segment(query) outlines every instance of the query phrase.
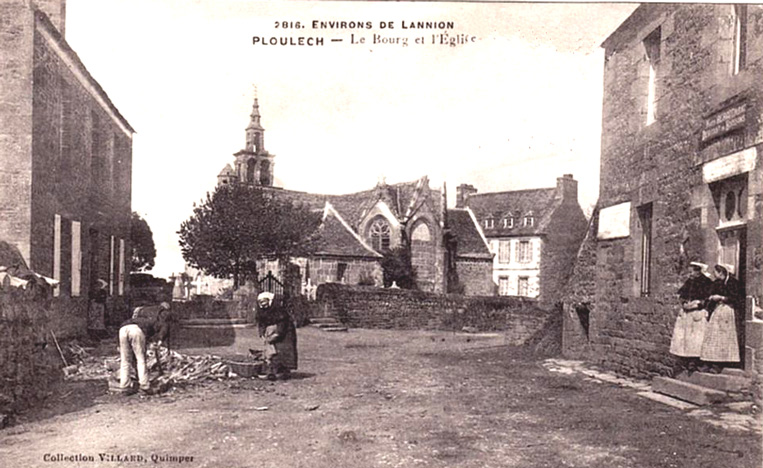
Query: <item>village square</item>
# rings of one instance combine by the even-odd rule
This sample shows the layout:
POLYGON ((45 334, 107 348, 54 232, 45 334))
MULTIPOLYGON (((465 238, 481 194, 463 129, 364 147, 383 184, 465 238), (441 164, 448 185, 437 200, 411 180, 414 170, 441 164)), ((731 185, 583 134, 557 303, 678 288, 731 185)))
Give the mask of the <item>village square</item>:
MULTIPOLYGON (((161 185, 143 179, 138 156, 147 151, 128 119, 131 103, 115 99, 68 41, 66 0, 0 0, 0 320, 0 463, 1 467, 182 465, 204 467, 369 467, 373 466, 498 467, 761 467, 763 392, 763 223, 762 117, 763 7, 751 4, 633 4, 600 39, 601 114, 591 131, 599 138, 597 190, 582 163, 538 165, 548 184, 528 185, 490 180, 489 168, 423 173, 409 180, 366 179, 361 170, 331 157, 342 147, 322 148, 302 160, 281 150, 269 120, 290 105, 274 101, 279 92, 250 79, 236 141, 215 141, 208 187, 189 187, 179 166, 161 176, 161 185), (136 212, 136 198, 182 214, 169 235, 161 217, 136 212), (179 269, 158 271, 168 243, 183 259, 179 269), (296 175, 308 171, 335 190, 318 191, 296 175), (195 201, 177 209, 180 191, 194 192, 195 201), (311 159, 336 168, 319 173, 311 159)), ((337 47, 333 34, 346 21, 281 22, 296 34, 311 23, 323 46, 337 47)), ((437 37, 466 38, 453 20, 405 21, 403 29, 438 29, 437 37)), ((476 137, 462 129, 457 111, 445 133, 455 146, 476 137)), ((376 23, 356 16, 350 33, 372 36, 376 23)), ((526 169, 508 158, 495 163, 519 174, 526 169)), ((254 35, 249 44, 258 55, 267 38, 254 35)), ((463 47, 486 40, 470 31, 463 47)), ((337 89, 336 102, 348 101, 351 91, 337 89)), ((393 144, 403 154, 413 143, 408 140, 393 144)), ((527 159, 548 158, 528 147, 527 159)), ((379 141, 395 137, 379 128, 379 141)), ((329 99, 305 92, 302 99, 329 99)))

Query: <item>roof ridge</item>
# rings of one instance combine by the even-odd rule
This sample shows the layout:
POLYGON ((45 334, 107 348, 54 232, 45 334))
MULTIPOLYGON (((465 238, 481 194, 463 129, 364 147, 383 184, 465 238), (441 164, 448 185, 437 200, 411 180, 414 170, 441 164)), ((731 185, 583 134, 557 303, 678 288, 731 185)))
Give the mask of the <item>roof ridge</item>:
POLYGON ((554 191, 557 189, 554 187, 549 187, 545 188, 537 188, 527 189, 511 190, 496 192, 475 193, 468 196, 471 198, 489 195, 497 195, 512 194, 524 192, 531 192, 550 191, 554 191))
POLYGON ((323 221, 324 223, 329 214, 332 214, 351 235, 367 250, 377 256, 382 257, 382 255, 366 244, 364 240, 354 231, 333 206, 329 201, 326 201, 324 208, 323 221))

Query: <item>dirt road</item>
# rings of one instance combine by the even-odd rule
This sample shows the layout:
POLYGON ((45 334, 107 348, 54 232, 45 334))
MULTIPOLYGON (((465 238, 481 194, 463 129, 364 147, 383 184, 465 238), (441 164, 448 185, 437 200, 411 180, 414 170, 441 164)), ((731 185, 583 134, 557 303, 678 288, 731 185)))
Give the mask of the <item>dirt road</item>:
MULTIPOLYGON (((504 347, 500 336, 443 333, 352 330, 347 333, 328 333, 307 327, 299 330, 300 370, 293 380, 274 382, 244 379, 212 383, 151 397, 120 397, 103 393, 103 388, 84 383, 71 388, 62 402, 47 409, 51 415, 64 408, 77 409, 0 431, 0 467, 101 467, 173 466, 204 467, 418 467, 634 467, 722 467, 757 468, 761 467, 760 433, 721 429, 672 408, 638 396, 633 390, 547 370, 542 360, 517 349, 504 347)), ((240 330, 230 347, 192 350, 228 354, 256 346, 253 329, 240 330)))

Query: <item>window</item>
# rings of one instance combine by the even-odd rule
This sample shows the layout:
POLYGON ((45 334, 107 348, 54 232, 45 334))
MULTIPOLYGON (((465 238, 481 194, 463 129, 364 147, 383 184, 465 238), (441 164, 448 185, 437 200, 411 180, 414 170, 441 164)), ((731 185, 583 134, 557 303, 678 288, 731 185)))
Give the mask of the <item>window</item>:
POLYGON ((711 186, 717 210, 718 211, 719 227, 727 227, 731 225, 743 224, 746 220, 747 216, 747 185, 746 176, 729 178, 716 183, 711 186))
POLYGON ((503 227, 506 228, 513 228, 514 226, 514 218, 512 217, 508 217, 503 219, 503 227))
POLYGON ((381 252, 389 250, 390 246, 390 231, 389 224, 383 219, 380 218, 373 221, 369 230, 369 233, 371 241, 371 245, 374 250, 381 252))
POLYGON ((652 204, 650 203, 637 208, 641 234, 640 239, 640 292, 641 296, 647 296, 650 294, 652 241, 652 204))
POLYGON ((61 157, 60 161, 61 173, 65 174, 69 167, 71 161, 71 157, 73 149, 73 127, 76 121, 74 115, 72 102, 73 98, 71 88, 63 79, 61 82, 61 107, 60 136, 60 151, 61 157))
POLYGON ((643 40, 643 43, 649 68, 648 75, 647 95, 646 116, 646 125, 652 124, 656 119, 656 102, 657 80, 657 75, 660 59, 661 28, 659 26, 643 40))
POLYGON ((509 277, 507 276, 501 276, 498 281, 499 285, 499 295, 503 296, 507 296, 510 295, 509 282, 509 277))
POLYGON ((336 281, 344 283, 346 280, 345 275, 347 268, 347 263, 343 263, 341 262, 337 264, 336 277, 336 281))
POLYGON ((498 244, 499 249, 498 250, 498 262, 502 264, 506 264, 510 263, 510 241, 506 240, 501 240, 498 244))
POLYGON ((105 143, 100 126, 100 120, 96 112, 91 111, 91 178, 94 184, 101 187, 103 183, 105 151, 105 143))
POLYGON ((525 216, 524 219, 524 226, 526 227, 530 227, 534 226, 534 218, 531 216, 525 216))
POLYGON ((532 253, 530 241, 519 241, 517 245, 517 261, 520 263, 530 263, 532 260, 532 253))
POLYGON ((529 296, 529 277, 523 276, 518 278, 518 295, 521 296, 525 296, 525 297, 529 296))
POLYGON ((746 28, 747 18, 747 5, 734 5, 733 55, 732 66, 732 74, 738 74, 741 70, 745 68, 746 64, 747 34, 746 28))
POLYGON ((492 218, 489 218, 485 219, 483 224, 486 229, 490 229, 494 228, 494 219, 492 218))

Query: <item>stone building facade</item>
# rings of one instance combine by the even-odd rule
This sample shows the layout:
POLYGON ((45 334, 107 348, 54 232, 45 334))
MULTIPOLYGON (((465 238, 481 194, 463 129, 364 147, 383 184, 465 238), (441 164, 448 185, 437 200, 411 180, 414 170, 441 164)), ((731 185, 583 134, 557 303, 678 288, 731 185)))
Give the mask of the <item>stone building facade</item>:
MULTIPOLYGON (((310 258, 294 259, 294 263, 300 266, 302 282, 314 286, 327 282, 360 283, 382 285, 380 264, 383 254, 401 247, 409 251, 418 289, 429 292, 446 293, 456 290, 471 295, 489 295, 493 293, 490 275, 492 256, 475 220, 463 210, 448 210, 445 189, 432 189, 426 176, 416 181, 393 184, 379 182, 372 190, 340 195, 325 195, 289 190, 273 186, 273 157, 264 148, 264 130, 261 124, 258 101, 256 97, 246 132, 246 149, 236 153, 234 166, 227 164, 218 175, 218 184, 244 183, 259 186, 272 194, 323 212, 323 224, 321 228, 321 246, 310 258)), ((278 266, 272 265, 259 270, 282 271, 278 266)))
POLYGON ((462 206, 474 212, 493 254, 492 278, 499 295, 532 297, 551 304, 561 300, 561 291, 569 277, 577 251, 585 235, 587 221, 577 199, 577 182, 569 173, 557 179, 557 187, 548 188, 486 193, 481 194, 471 185, 463 184, 457 188, 457 206, 462 206))
POLYGON ((763 292, 761 238, 763 195, 761 104, 763 60, 763 7, 757 5, 673 4, 643 4, 602 45, 605 51, 600 196, 586 239, 580 251, 565 313, 564 349, 568 355, 587 355, 622 372, 635 375, 668 373, 673 365, 668 350, 678 305, 676 292, 685 279, 690 261, 731 264, 745 288, 746 306, 738 314, 745 368, 749 371, 760 365, 761 323, 752 317, 763 292))
POLYGON ((0 238, 16 246, 32 270, 61 282, 53 294, 69 301, 75 309, 72 313, 84 317, 89 292, 99 278, 108 282, 109 309, 124 308, 128 285, 130 238, 132 144, 133 130, 64 39, 65 0, 30 2, 22 0, 1 0, 0 5, 0 54, 3 58, 0 79, 0 238))

